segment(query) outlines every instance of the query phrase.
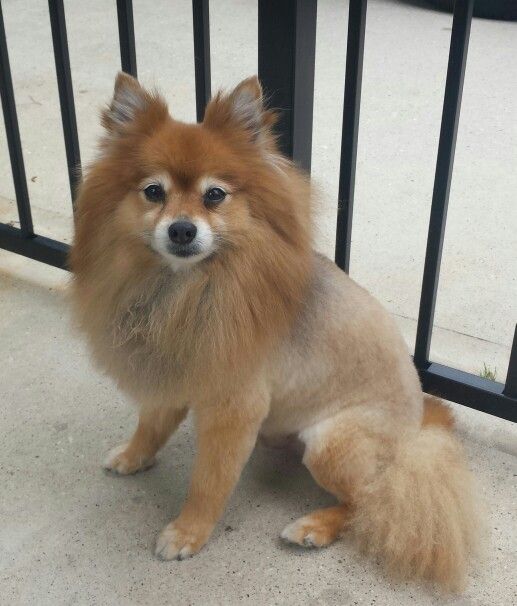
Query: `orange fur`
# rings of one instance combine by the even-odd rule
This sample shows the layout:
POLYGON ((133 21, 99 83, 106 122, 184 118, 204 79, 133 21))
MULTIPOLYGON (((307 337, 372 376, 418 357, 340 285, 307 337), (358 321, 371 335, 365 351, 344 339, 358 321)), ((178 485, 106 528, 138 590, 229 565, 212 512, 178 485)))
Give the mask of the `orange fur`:
POLYGON ((274 116, 262 108, 260 87, 256 78, 245 81, 229 95, 216 95, 207 108, 203 125, 187 125, 171 118, 161 97, 143 90, 135 80, 122 74, 117 78, 114 100, 102 117, 107 134, 101 143, 100 157, 86 170, 77 203, 75 240, 70 257, 74 278, 72 293, 76 315, 90 342, 97 363, 140 403, 140 425, 129 444, 107 462, 107 468, 130 474, 147 463, 177 423, 186 403, 194 410, 198 434, 198 450, 188 497, 181 515, 158 541, 157 553, 162 557, 184 557, 204 545, 252 448, 268 406, 258 375, 269 353, 290 328, 304 297, 312 265, 309 186, 305 178, 287 161, 278 156, 270 128, 274 116), (187 271, 173 272, 147 244, 145 239, 161 218, 186 216, 203 217, 221 241, 217 253, 187 271), (166 172, 175 185, 174 192, 160 208, 142 199, 137 187, 147 176, 166 172), (206 208, 195 185, 207 174, 230 184, 232 199, 217 209, 206 208), (178 407, 170 428, 159 409, 178 407), (248 114, 242 114, 242 99, 249 105, 256 120, 249 124, 248 114))
POLYGON ((431 405, 441 407, 439 415, 421 429, 401 432, 396 419, 391 419, 383 415, 377 420, 361 409, 350 409, 337 416, 331 424, 324 422, 317 432, 301 433, 307 446, 303 461, 318 483, 351 508, 349 525, 358 544, 363 550, 381 560, 392 576, 403 578, 419 578, 436 582, 447 591, 460 591, 465 587, 466 572, 470 556, 478 551, 481 520, 477 506, 475 490, 460 444, 450 431, 448 424, 444 425, 443 406, 436 397, 431 405))
POLYGON ((380 559, 393 576, 403 578, 420 578, 436 582, 444 589, 457 592, 464 589, 469 558, 478 551, 481 519, 476 504, 476 492, 459 442, 444 428, 431 425, 395 444, 393 456, 383 472, 378 475, 357 494, 353 529, 358 542, 365 551, 380 559))
POLYGON ((426 395, 424 398, 424 414, 422 424, 424 426, 441 426, 447 429, 453 429, 454 425, 454 418, 449 407, 444 404, 442 400, 431 395, 426 395))
MULTIPOLYGON (((75 310, 100 363, 128 391, 139 398, 169 399, 169 394, 181 390, 189 398, 214 397, 214 393, 234 386, 259 367, 268 351, 289 328, 303 298, 311 269, 310 200, 307 180, 285 161, 283 167, 288 179, 264 160, 264 148, 273 154, 274 141, 269 131, 270 115, 263 127, 260 150, 244 128, 228 119, 230 98, 219 95, 208 105, 204 125, 186 125, 170 118, 160 97, 145 92, 146 110, 117 136, 109 135, 102 143, 102 156, 88 168, 78 196, 75 240, 71 256, 75 310), (147 247, 143 239, 145 213, 155 211, 136 194, 137 184, 148 174, 166 170, 181 189, 152 220, 156 223, 163 215, 197 214, 213 225, 218 215, 225 222, 221 250, 200 267, 179 278, 164 270, 162 261, 147 247), (231 204, 216 211, 207 210, 192 188, 197 178, 205 174, 221 176, 235 188, 231 204), (206 386, 208 394, 198 393, 206 386)), ((136 85, 126 76, 120 76, 118 83, 136 85)), ((110 129, 112 121, 105 112, 103 122, 110 129)))
POLYGON ((310 547, 323 547, 328 545, 335 541, 339 536, 349 525, 351 517, 351 510, 349 506, 342 504, 340 505, 319 509, 299 519, 285 529, 282 536, 291 542, 310 547))
POLYGON ((395 323, 379 304, 329 261, 311 251, 311 192, 306 178, 278 152, 271 129, 275 115, 263 107, 260 86, 255 77, 244 81, 228 94, 218 93, 207 106, 203 124, 189 125, 172 119, 161 96, 146 91, 131 77, 120 74, 116 81, 114 99, 101 118, 106 131, 97 160, 86 170, 77 205, 75 238, 70 259, 74 275, 72 295, 76 316, 89 341, 96 362, 139 404, 139 423, 131 441, 111 453, 105 467, 125 475, 151 466, 155 454, 191 409, 196 429, 197 450, 188 494, 180 515, 165 528, 157 541, 156 554, 165 559, 189 557, 203 547, 219 517, 260 432, 268 444, 304 442, 304 462, 317 482, 339 500, 338 506, 316 511, 288 526, 282 534, 286 540, 305 545, 326 546, 348 527, 364 549, 379 557, 394 574, 432 579, 453 590, 463 585, 468 558, 476 543, 478 521, 471 481, 459 444, 452 434, 453 416, 438 398, 423 396, 416 372, 395 323), (185 217, 202 222, 211 235, 213 249, 187 267, 152 241, 161 226, 185 217), (209 178, 225 184, 229 195, 217 208, 207 205, 199 185, 209 178), (146 181, 158 175, 168 184, 160 204, 150 202, 143 193, 146 181))

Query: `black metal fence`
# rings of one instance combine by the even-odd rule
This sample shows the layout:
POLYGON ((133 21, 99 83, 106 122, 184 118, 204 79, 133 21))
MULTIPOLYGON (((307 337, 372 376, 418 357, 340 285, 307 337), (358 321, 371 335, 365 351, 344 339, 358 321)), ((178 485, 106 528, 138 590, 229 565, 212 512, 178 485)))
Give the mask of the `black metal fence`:
MULTIPOLYGON (((506 383, 502 384, 431 361, 429 355, 440 266, 468 46, 474 0, 456 0, 454 12, 441 126, 421 294, 414 359, 425 390, 461 404, 517 422, 517 326, 515 330, 506 383)), ((311 157, 317 0, 258 0, 258 64, 259 76, 273 107, 284 109, 278 127, 281 149, 309 172, 311 157)), ((336 240, 336 263, 347 272, 349 266, 360 106, 367 0, 350 0, 348 30, 336 240)), ((0 80, 2 104, 20 224, 20 229, 0 223, 0 247, 66 270, 68 245, 36 234, 33 226, 0 0, 0 80)), ((80 158, 63 0, 48 0, 64 137, 72 201, 80 175, 80 158)), ((211 92, 210 59, 209 0, 192 0, 197 119, 201 120, 211 92)), ((132 0, 116 0, 122 70, 137 76, 132 0)))

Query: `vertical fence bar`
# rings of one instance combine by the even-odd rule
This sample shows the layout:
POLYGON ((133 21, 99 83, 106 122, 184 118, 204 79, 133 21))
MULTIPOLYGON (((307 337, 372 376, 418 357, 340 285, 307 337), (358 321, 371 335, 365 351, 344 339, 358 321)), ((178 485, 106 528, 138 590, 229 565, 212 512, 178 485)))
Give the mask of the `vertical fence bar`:
POLYGON ((81 163, 75 109, 67 36, 66 25, 63 0, 48 0, 55 62, 61 113, 70 187, 73 202, 75 199, 78 182, 80 178, 80 169, 81 163))
POLYGON ((350 0, 349 9, 345 83, 341 147, 337 221, 336 232, 335 259, 337 265, 345 271, 349 272, 355 181, 360 108, 363 64, 367 0, 350 0))
POLYGON ((504 389, 503 391, 504 395, 517 399, 517 324, 516 326, 512 346, 506 380, 504 389))
POLYGON ((136 54, 132 0, 117 0, 117 10, 121 64, 122 70, 136 78, 137 74, 136 54))
POLYGON ((204 116, 205 108, 211 96, 211 77, 210 42, 209 15, 209 0, 192 0, 193 22, 194 59, 195 73, 196 109, 197 122, 202 122, 204 116))
POLYGON ((12 81, 9 60, 1 3, 0 4, 0 91, 4 121, 12 172, 19 218, 21 230, 24 236, 32 236, 34 232, 23 157, 12 81))
POLYGON ((428 364, 441 259, 453 165, 469 39, 474 0, 456 0, 454 13, 440 134, 430 217, 416 338, 414 359, 417 367, 423 367, 428 364))
POLYGON ((271 107, 281 111, 277 128, 280 149, 303 168, 310 172, 311 164, 314 83, 317 0, 284 0, 280 3, 269 0, 258 0, 258 73, 271 107))

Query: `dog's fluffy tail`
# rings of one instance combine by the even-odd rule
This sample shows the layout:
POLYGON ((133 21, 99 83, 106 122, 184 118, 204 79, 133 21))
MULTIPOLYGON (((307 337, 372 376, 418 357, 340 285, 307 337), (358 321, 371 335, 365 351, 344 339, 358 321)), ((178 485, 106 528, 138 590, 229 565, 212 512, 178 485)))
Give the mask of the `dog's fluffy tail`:
POLYGON ((460 591, 464 585, 468 560, 479 546, 480 522, 471 476, 467 467, 461 446, 452 433, 452 417, 449 410, 436 398, 426 398, 426 409, 421 431, 401 442, 384 470, 359 498, 354 523, 355 534, 364 549, 384 562, 389 571, 396 576, 421 578, 436 582, 448 591, 460 591))

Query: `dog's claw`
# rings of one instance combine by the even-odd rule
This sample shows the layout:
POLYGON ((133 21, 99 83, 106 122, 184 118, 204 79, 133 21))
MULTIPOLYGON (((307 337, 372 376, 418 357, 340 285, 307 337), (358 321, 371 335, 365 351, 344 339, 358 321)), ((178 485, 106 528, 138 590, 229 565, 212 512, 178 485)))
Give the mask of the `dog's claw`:
POLYGON ((306 547, 310 548, 315 547, 315 544, 311 535, 309 535, 303 538, 303 545, 306 547))

